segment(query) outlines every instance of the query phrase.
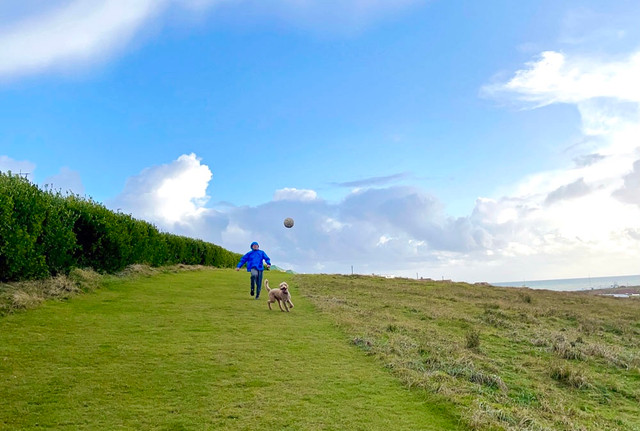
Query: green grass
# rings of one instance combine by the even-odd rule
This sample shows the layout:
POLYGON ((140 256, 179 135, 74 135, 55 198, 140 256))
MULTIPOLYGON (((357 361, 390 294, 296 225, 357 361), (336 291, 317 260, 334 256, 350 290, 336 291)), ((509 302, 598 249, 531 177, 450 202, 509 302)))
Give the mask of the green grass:
POLYGON ((640 300, 605 298, 581 294, 504 288, 456 283, 355 276, 302 275, 295 278, 301 292, 338 325, 365 352, 375 358, 408 387, 443 396, 457 406, 466 425, 473 429, 522 430, 640 430, 640 300))
POLYGON ((0 319, 0 430, 213 430, 429 430, 462 429, 456 408, 442 396, 419 389, 409 390, 377 361, 350 343, 350 338, 335 325, 332 317, 318 313, 289 274, 265 273, 274 285, 283 279, 291 282, 295 307, 291 313, 269 311, 264 300, 255 302, 248 294, 248 274, 227 270, 206 270, 109 281, 104 288, 63 301, 46 301, 34 310, 8 314, 0 319))
POLYGON ((296 306, 291 313, 268 310, 265 301, 254 301, 248 294, 248 274, 223 269, 170 273, 187 268, 155 270, 139 268, 146 276, 118 278, 105 276, 106 286, 95 291, 94 274, 79 272, 69 279, 1 288, 5 316, 0 319, 0 430, 28 429, 273 430, 438 430, 461 429, 496 430, 640 430, 640 301, 456 283, 353 276, 293 275, 275 272, 266 273, 273 283, 289 280, 296 306))

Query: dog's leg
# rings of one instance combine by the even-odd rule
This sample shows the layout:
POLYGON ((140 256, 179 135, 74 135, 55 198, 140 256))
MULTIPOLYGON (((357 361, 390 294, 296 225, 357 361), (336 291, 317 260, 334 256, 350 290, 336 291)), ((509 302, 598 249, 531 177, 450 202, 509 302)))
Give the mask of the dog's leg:
POLYGON ((289 308, 293 308, 294 306, 294 304, 289 300, 288 299, 289 308))
POLYGON ((283 312, 285 311, 282 307, 281 302, 283 302, 279 299, 277 299, 278 303, 279 306, 281 311, 283 312))
POLYGON ((272 309, 271 304, 273 301, 272 302, 269 298, 269 300, 267 300, 268 306, 271 311, 272 309))

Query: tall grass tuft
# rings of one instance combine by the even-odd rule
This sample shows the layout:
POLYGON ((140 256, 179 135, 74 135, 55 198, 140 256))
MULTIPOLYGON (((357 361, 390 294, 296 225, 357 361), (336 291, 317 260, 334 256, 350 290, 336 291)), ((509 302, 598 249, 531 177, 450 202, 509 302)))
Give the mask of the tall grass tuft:
POLYGON ((576 347, 575 343, 568 342, 562 337, 558 337, 554 342, 552 346, 552 350, 555 354, 561 358, 571 360, 583 360, 585 357, 583 353, 580 349, 576 347))
POLYGON ((588 388, 591 386, 588 381, 585 375, 581 372, 574 369, 567 365, 552 365, 550 372, 550 377, 555 380, 559 382, 564 384, 569 387, 579 389, 588 388))
POLYGON ((480 338, 479 334, 476 330, 472 329, 467 332, 465 336, 466 340, 466 346, 468 349, 472 349, 477 350, 480 346, 480 338))

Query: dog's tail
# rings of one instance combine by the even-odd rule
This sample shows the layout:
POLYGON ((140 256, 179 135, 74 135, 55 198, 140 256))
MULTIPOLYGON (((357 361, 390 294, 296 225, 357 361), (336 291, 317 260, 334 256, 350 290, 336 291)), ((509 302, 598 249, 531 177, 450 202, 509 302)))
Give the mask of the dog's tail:
POLYGON ((270 289, 268 279, 266 279, 264 280, 265 288, 266 288, 268 292, 272 290, 270 289))

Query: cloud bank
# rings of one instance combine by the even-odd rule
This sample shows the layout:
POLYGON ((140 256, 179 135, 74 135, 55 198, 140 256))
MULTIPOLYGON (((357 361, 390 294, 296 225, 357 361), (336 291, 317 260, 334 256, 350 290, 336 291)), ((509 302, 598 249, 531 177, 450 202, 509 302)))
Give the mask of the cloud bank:
POLYGON ((148 169, 130 181, 120 200, 136 216, 148 217, 175 231, 217 243, 238 252, 245 251, 251 241, 258 240, 279 266, 305 272, 349 272, 352 265, 358 273, 389 273, 408 276, 442 277, 471 281, 497 281, 637 273, 640 256, 640 125, 640 93, 634 90, 639 54, 632 54, 623 61, 584 58, 556 52, 546 52, 514 73, 505 83, 488 86, 483 90, 494 97, 506 98, 529 109, 540 109, 555 102, 574 105, 581 115, 583 136, 571 149, 574 161, 563 169, 541 172, 522 179, 501 197, 478 197, 472 213, 464 217, 451 217, 443 211, 444 206, 436 196, 416 187, 388 185, 397 175, 350 182, 341 185, 358 186, 338 202, 327 202, 316 191, 292 187, 276 190, 271 201, 255 207, 228 207, 223 212, 206 208, 205 190, 212 174, 194 155, 184 155, 168 165, 148 169), (281 223, 286 216, 296 220, 294 229, 285 229, 281 223))
MULTIPOLYGON (((640 227, 637 193, 637 174, 640 156, 640 89, 635 78, 640 72, 640 52, 634 52, 621 59, 609 60, 548 51, 543 53, 534 61, 528 63, 507 82, 488 86, 483 89, 486 95, 521 104, 524 108, 534 109, 557 103, 569 104, 576 107, 581 116, 583 137, 580 144, 572 147, 575 165, 555 172, 543 172, 524 180, 515 187, 509 200, 500 200, 496 203, 505 212, 514 198, 519 203, 514 210, 520 227, 515 231, 533 245, 530 252, 553 259, 571 256, 574 261, 572 276, 584 276, 586 271, 597 271, 601 274, 637 272, 637 264, 632 262, 639 258, 637 237, 631 234, 640 227), (580 274, 577 269, 580 264, 584 268, 580 274)), ((524 253, 527 249, 526 243, 513 240, 524 253)))

